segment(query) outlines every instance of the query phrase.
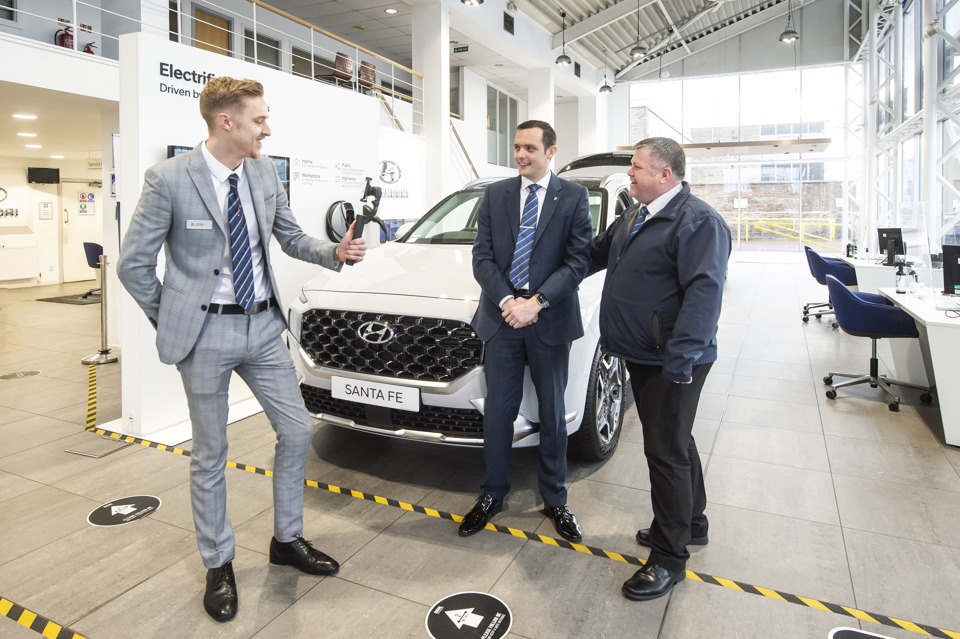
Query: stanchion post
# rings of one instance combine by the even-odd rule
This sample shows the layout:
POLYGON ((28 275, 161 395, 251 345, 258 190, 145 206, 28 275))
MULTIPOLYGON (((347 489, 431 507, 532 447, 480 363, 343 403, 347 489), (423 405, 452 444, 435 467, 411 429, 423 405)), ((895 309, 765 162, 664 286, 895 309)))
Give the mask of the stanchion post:
POLYGON ((113 363, 118 361, 117 356, 111 356, 107 343, 107 284, 108 278, 106 270, 108 262, 106 254, 101 253, 100 258, 101 284, 101 347, 98 352, 81 360, 83 365, 113 363))

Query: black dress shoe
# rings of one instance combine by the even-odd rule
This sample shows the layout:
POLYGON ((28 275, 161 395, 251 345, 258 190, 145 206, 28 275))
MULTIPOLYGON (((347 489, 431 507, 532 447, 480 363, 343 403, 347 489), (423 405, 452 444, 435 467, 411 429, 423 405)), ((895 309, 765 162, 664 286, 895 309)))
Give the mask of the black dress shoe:
POLYGON ((581 529, 576 518, 570 510, 565 506, 549 507, 545 507, 546 514, 552 518, 556 529, 559 534, 566 539, 572 541, 580 541, 582 537, 581 529))
MULTIPOLYGON (((636 537, 637 543, 646 547, 650 547, 649 534, 649 528, 638 530, 636 537)), ((693 535, 687 545, 706 546, 709 542, 708 534, 698 537, 693 535)))
POLYGON ((305 573, 315 575, 332 575, 337 573, 339 569, 339 563, 329 556, 313 547, 311 543, 300 536, 296 536, 293 542, 281 543, 274 537, 271 541, 269 556, 270 563, 277 565, 289 565, 305 573))
POLYGON ((474 507, 464 517, 458 531, 459 535, 464 537, 474 535, 486 526, 488 519, 501 511, 503 504, 503 500, 494 498, 490 493, 483 493, 478 499, 474 507))
POLYGON ((649 561, 622 585, 622 593, 629 599, 639 601, 654 599, 665 595, 679 581, 685 578, 685 568, 677 571, 672 571, 649 561))
POLYGON ((208 570, 206 577, 206 588, 203 601, 206 612, 215 620, 219 622, 225 622, 234 618, 238 610, 238 591, 231 561, 222 566, 208 570))

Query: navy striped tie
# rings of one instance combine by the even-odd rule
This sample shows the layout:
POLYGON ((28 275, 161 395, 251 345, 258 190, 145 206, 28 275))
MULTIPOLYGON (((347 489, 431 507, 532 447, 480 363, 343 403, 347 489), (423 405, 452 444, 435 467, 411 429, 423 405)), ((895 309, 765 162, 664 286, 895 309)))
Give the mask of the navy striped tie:
POLYGON ((234 173, 229 176, 230 189, 228 199, 228 221, 230 233, 233 277, 237 303, 247 311, 251 309, 255 297, 252 268, 252 257, 245 218, 240 200, 238 189, 238 176, 234 173))
POLYGON ((516 289, 522 288, 528 281, 530 256, 535 233, 538 208, 538 200, 537 196, 538 184, 530 184, 529 193, 525 201, 520 223, 520 227, 516 244, 515 252, 509 276, 512 286, 516 289))
POLYGON ((642 205, 639 212, 638 216, 630 232, 628 239, 633 237, 637 233, 644 222, 649 212, 646 206, 642 205))

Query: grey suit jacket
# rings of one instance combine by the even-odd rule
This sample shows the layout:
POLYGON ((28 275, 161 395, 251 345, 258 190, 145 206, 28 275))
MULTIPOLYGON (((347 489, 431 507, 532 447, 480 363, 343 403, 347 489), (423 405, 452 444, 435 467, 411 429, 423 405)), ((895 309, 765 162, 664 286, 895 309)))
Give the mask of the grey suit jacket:
MULTIPOLYGON (((229 232, 201 150, 199 146, 191 151, 164 161, 147 170, 141 196, 123 241, 117 271, 119 279, 157 329, 157 347, 161 362, 175 365, 190 353, 201 330, 216 284, 229 232), (165 249, 165 271, 162 284, 157 275, 157 257, 162 245, 165 249)), ((269 158, 244 159, 244 168, 249 184, 261 237, 269 281, 276 297, 279 290, 275 281, 270 258, 270 236, 275 236, 284 252, 293 257, 334 269, 333 244, 308 236, 297 224, 274 166, 269 158)))

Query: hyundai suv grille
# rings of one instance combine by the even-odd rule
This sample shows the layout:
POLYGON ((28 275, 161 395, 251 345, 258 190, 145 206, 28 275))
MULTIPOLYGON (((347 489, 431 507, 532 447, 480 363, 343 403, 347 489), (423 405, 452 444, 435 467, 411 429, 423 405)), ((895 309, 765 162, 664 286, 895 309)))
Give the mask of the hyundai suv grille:
POLYGON ((394 378, 446 382, 454 380, 482 363, 482 342, 475 334, 469 323, 447 319, 320 309, 313 309, 302 315, 300 344, 315 365, 339 370, 394 378))

